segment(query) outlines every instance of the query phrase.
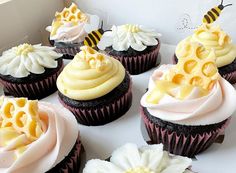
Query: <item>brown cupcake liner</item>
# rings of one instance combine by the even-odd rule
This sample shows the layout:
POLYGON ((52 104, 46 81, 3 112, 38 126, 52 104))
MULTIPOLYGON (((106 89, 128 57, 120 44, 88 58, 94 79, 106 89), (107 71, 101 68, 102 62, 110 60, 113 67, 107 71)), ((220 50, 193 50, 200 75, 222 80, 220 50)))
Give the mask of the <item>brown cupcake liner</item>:
POLYGON ((131 106, 132 102, 132 100, 131 83, 130 86, 126 93, 122 96, 116 100, 106 105, 104 105, 94 108, 79 108, 73 107, 69 105, 64 102, 59 98, 60 101, 64 107, 65 107, 72 112, 75 116, 78 122, 78 123, 89 126, 94 126, 103 125, 113 121, 117 119, 123 115, 128 111, 131 106))
POLYGON ((83 44, 82 42, 78 44, 71 44, 70 46, 66 46, 62 47, 64 46, 59 47, 54 45, 56 44, 55 43, 52 39, 51 41, 49 36, 48 40, 51 46, 54 46, 55 46, 55 48, 55 50, 58 54, 59 53, 63 54, 63 59, 73 59, 76 54, 80 52, 80 48, 83 44))
POLYGON ((235 84, 236 82, 236 71, 223 75, 221 76, 232 84, 235 84))
POLYGON ((151 140, 151 143, 156 144, 163 143, 164 147, 164 149, 168 151, 173 154, 185 156, 193 158, 195 155, 204 151, 212 145, 217 139, 220 135, 224 134, 225 129, 228 125, 230 121, 230 117, 220 128, 212 130, 211 132, 206 132, 202 134, 197 134, 193 135, 189 134, 178 133, 159 126, 153 123, 148 119, 143 111, 143 108, 141 108, 141 116, 145 124, 146 129, 151 140))
POLYGON ((176 62, 177 58, 175 54, 172 59, 172 62, 173 64, 177 64, 177 60, 176 62))
POLYGON ((59 53, 63 54, 63 58, 66 59, 73 59, 76 54, 80 52, 80 50, 81 44, 80 46, 68 47, 69 48, 65 47, 61 47, 61 48, 56 47, 55 50, 58 54, 59 53))
POLYGON ((34 82, 27 81, 25 81, 29 83, 13 83, 0 79, 0 84, 1 82, 4 87, 4 89, 6 93, 15 97, 26 97, 30 99, 41 99, 47 96, 48 96, 56 91, 57 91, 56 82, 57 78, 61 72, 63 68, 63 64, 62 67, 57 72, 50 76, 42 80, 34 82))
POLYGON ((158 58, 160 47, 160 41, 158 45, 153 51, 152 51, 148 53, 138 56, 129 57, 117 56, 111 56, 113 57, 121 62, 128 72, 132 75, 136 75, 144 72, 147 71, 152 68, 157 66, 158 58))
POLYGON ((79 136, 74 146, 68 155, 59 163, 54 167, 45 173, 78 173, 80 169, 81 160, 82 158, 82 154, 85 152, 80 140, 79 136))

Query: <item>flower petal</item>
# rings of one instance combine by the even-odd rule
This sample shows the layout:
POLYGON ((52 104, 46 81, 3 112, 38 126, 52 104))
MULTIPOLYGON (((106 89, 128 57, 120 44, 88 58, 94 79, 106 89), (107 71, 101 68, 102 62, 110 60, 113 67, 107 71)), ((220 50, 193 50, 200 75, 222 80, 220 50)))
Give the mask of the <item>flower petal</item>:
POLYGON ((141 159, 139 151, 137 145, 133 144, 127 144, 123 146, 114 151, 110 160, 111 160, 112 163, 120 167, 124 170, 127 170, 131 168, 136 168, 140 166, 142 166, 141 163, 141 159))
POLYGON ((159 144, 160 145, 151 145, 144 147, 140 148, 141 154, 142 152, 141 156, 142 164, 143 166, 148 168, 152 170, 157 170, 159 168, 162 161, 163 155, 163 145, 159 144))
POLYGON ((176 156, 174 156, 169 159, 166 167, 161 173, 184 173, 188 167, 189 168, 191 166, 192 160, 186 157, 176 156))
POLYGON ((92 160, 88 161, 83 171, 83 173, 123 173, 123 171, 121 169, 110 162, 104 161, 97 159, 92 160))

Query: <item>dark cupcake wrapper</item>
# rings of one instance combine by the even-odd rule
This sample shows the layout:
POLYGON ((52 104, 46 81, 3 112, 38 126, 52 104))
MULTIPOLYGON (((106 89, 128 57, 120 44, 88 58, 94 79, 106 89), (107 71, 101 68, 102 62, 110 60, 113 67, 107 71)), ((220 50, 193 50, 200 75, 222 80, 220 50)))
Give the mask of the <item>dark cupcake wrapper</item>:
POLYGON ((56 47, 55 50, 58 54, 59 53, 63 54, 63 58, 66 59, 73 59, 76 54, 80 52, 80 50, 81 44, 80 46, 68 47, 69 48, 63 47, 60 48, 56 47))
POLYGON ((110 55, 121 62, 126 69, 131 75, 135 75, 140 74, 146 71, 147 71, 152 68, 157 66, 159 61, 158 60, 158 56, 160 48, 161 43, 159 42, 158 46, 150 52, 142 55, 136 56, 127 57, 123 56, 120 56, 110 55))
POLYGON ((230 121, 230 118, 220 127, 209 132, 207 132, 200 134, 193 134, 195 135, 181 133, 164 128, 157 125, 150 121, 145 114, 142 107, 141 108, 141 116, 144 122, 149 136, 151 140, 151 143, 156 144, 163 143, 164 147, 164 149, 175 155, 180 155, 189 157, 193 158, 197 154, 202 152, 211 146, 217 139, 220 135, 224 134, 225 129, 228 125, 230 121))
POLYGON ((236 82, 236 69, 235 71, 227 74, 222 75, 222 77, 228 81, 232 84, 235 84, 236 82))
POLYGON ((80 140, 79 136, 74 146, 68 155, 59 163, 54 167, 45 173, 78 173, 80 169, 81 160, 82 158, 82 154, 85 152, 80 140))
POLYGON ((59 99, 62 105, 72 112, 75 116, 78 122, 78 123, 89 126, 97 126, 106 124, 113 121, 117 119, 123 115, 128 111, 131 106, 132 102, 132 92, 131 90, 132 86, 131 81, 129 87, 129 88, 125 94, 124 94, 119 98, 108 104, 104 105, 94 108, 78 108, 71 106, 67 104, 59 97, 59 99))
POLYGON ((47 96, 48 96, 56 91, 57 91, 56 82, 57 78, 63 69, 63 64, 60 69, 55 73, 50 76, 46 77, 45 79, 34 82, 25 81, 27 82, 25 83, 15 83, 6 81, 2 79, 0 79, 0 84, 1 82, 4 87, 4 90, 7 95, 11 95, 15 97, 26 97, 30 99, 41 99, 47 96))
POLYGON ((172 63, 175 64, 177 64, 178 59, 177 58, 175 54, 172 59, 172 63))
MULTIPOLYGON (((59 53, 63 54, 63 59, 73 59, 75 55, 79 52, 80 52, 80 48, 83 44, 82 42, 77 44, 68 44, 68 45, 64 43, 63 44, 63 45, 57 46, 57 42, 56 44, 52 39, 51 41, 49 37, 48 40, 51 45, 51 46, 55 46, 55 50, 58 54, 59 53), (63 46, 64 44, 66 46, 63 46)), ((59 42, 58 44, 60 44, 59 42)))
MULTIPOLYGON (((223 67, 223 70, 221 66, 221 68, 218 68, 219 72, 224 79, 225 79, 232 84, 235 84, 236 83, 236 65, 234 63, 236 63, 236 62, 234 62, 231 64, 227 65, 223 67), (231 69, 231 73, 230 71, 226 71, 225 68, 228 68, 226 67, 230 65, 231 67, 229 68, 234 68, 235 70, 232 71, 231 69)), ((177 64, 178 60, 175 54, 172 59, 173 64, 177 64)))

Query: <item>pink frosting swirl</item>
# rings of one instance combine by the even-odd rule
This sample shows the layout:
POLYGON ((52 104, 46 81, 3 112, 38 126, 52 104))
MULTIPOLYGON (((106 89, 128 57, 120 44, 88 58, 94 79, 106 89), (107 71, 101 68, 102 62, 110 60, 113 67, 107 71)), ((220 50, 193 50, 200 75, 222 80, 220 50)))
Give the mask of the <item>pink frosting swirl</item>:
MULTIPOLYGON (((155 86, 154 82, 157 80, 161 80, 163 75, 173 66, 171 65, 162 65, 159 69, 155 70, 155 71, 151 77, 149 83, 149 89, 147 93, 142 97, 141 101, 141 105, 147 108, 148 112, 153 116, 172 123, 184 125, 206 125, 218 123, 223 121, 230 117, 234 112, 236 108, 235 105, 234 100, 236 100, 236 92, 232 85, 222 78, 218 81, 214 87, 207 96, 199 97, 199 90, 196 88, 194 88, 190 95, 184 100, 180 100, 170 95, 166 95, 162 98, 158 104, 151 104, 146 101, 148 95, 151 89, 155 86)), ((178 91, 173 92, 179 92, 178 91)))
POLYGON ((46 133, 42 134, 39 139, 31 143, 23 153, 23 154, 15 160, 15 155, 14 150, 6 150, 0 147, 0 173, 7 173, 11 172, 14 173, 40 173, 45 172, 49 170, 59 163, 65 156, 69 154, 75 143, 78 137, 78 127, 77 122, 73 115, 68 111, 64 108, 60 107, 47 103, 43 102, 39 102, 39 114, 47 115, 48 119, 48 128, 46 133))

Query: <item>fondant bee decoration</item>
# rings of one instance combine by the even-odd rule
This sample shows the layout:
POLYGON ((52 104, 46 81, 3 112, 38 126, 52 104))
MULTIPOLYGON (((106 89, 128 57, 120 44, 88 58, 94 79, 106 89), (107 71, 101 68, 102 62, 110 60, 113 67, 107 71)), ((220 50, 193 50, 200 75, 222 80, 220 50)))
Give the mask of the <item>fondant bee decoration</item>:
POLYGON ((223 0, 221 0, 221 4, 216 7, 212 8, 210 11, 209 10, 205 16, 204 14, 203 23, 205 23, 210 24, 216 21, 218 17, 219 17, 221 13, 224 8, 233 5, 231 4, 223 5, 223 0))
MULTIPOLYGON (((93 25, 89 25, 89 27, 85 28, 85 30, 88 34, 86 38, 85 36, 84 43, 84 45, 88 46, 93 48, 97 46, 97 45, 101 39, 102 36, 104 32, 103 27, 103 21, 100 28, 98 30, 97 26, 98 26, 96 22, 92 22, 95 24, 93 25)), ((100 22, 98 21, 97 21, 98 23, 100 22)))

